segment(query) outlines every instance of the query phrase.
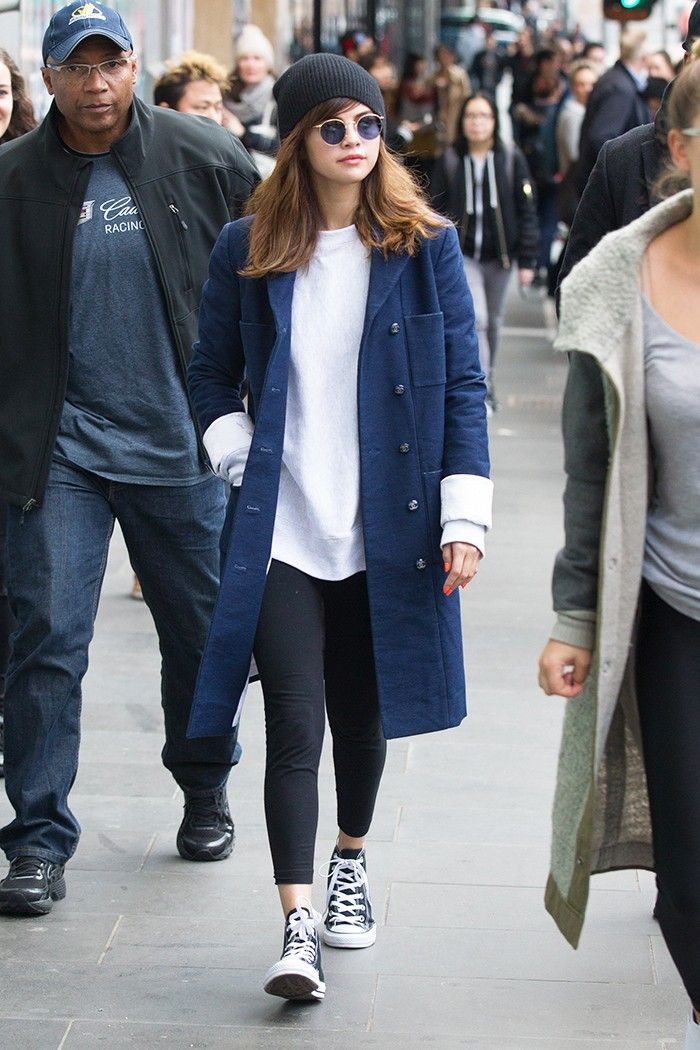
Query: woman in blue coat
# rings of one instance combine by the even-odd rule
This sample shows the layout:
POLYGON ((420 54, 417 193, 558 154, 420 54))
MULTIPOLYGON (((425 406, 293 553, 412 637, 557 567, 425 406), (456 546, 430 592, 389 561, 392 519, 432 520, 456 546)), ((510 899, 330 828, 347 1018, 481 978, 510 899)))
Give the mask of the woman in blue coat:
POLYGON ((284 952, 265 977, 265 991, 288 998, 320 1000, 324 994, 317 915, 310 903, 318 804, 317 775, 327 710, 333 741, 339 832, 328 874, 323 942, 337 948, 367 947, 376 940, 364 850, 385 758, 386 738, 443 729, 460 723, 466 712, 458 591, 472 579, 482 556, 491 503, 483 376, 479 364, 473 312, 455 229, 430 210, 411 178, 382 143, 383 103, 376 81, 359 66, 340 56, 324 54, 303 57, 275 85, 281 143, 275 173, 255 192, 249 217, 226 226, 212 254, 189 379, 212 467, 233 486, 222 542, 225 557, 220 594, 204 656, 189 730, 194 737, 227 732, 238 715, 254 655, 264 694, 267 744, 265 807, 275 877, 285 917, 284 952), (247 409, 239 395, 244 374, 250 384, 247 409))

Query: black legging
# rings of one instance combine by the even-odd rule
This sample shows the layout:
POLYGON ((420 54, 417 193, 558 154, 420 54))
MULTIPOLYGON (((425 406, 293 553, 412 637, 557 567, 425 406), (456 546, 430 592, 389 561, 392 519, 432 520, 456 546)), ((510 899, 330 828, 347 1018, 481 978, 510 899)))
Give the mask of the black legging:
POLYGON ((642 606, 637 648, 637 688, 649 793, 659 896, 655 912, 668 948, 693 1004, 700 1010, 700 622, 682 615, 666 604, 645 582, 642 593, 642 606))
POLYGON ((276 883, 312 884, 318 809, 317 778, 325 725, 324 702, 332 735, 339 828, 350 837, 363 837, 369 829, 387 751, 379 716, 365 572, 336 582, 318 580, 284 563, 273 561, 269 571, 253 650, 264 693, 267 748, 265 783, 265 811, 276 883))

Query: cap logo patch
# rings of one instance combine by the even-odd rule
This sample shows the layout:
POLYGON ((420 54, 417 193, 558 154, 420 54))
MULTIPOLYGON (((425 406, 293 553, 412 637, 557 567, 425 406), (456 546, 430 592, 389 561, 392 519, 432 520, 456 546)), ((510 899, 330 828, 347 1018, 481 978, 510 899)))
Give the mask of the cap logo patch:
POLYGON ((73 11, 69 22, 69 26, 82 19, 97 19, 107 21, 106 17, 93 3, 87 3, 81 5, 73 11))

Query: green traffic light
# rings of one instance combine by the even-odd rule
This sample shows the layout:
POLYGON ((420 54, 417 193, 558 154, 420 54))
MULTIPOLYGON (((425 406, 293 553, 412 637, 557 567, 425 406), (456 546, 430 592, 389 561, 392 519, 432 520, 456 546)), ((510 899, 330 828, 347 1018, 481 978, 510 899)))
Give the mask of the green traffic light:
POLYGON ((629 9, 633 9, 640 6, 642 0, 620 0, 620 4, 622 8, 629 9))

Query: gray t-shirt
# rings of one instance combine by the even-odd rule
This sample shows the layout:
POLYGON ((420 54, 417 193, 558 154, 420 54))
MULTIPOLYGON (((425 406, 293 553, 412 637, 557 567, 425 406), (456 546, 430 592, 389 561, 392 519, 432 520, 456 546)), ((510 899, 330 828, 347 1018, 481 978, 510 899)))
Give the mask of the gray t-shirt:
POLYGON ((195 484, 206 472, 198 456, 196 436, 154 258, 147 234, 129 189, 112 154, 93 156, 93 167, 73 245, 68 384, 54 456, 112 480, 133 484, 166 485, 195 484))
POLYGON ((677 611, 695 620, 700 620, 700 346, 686 339, 671 328, 643 297, 646 402, 654 469, 654 480, 647 520, 643 576, 660 598, 677 611))

